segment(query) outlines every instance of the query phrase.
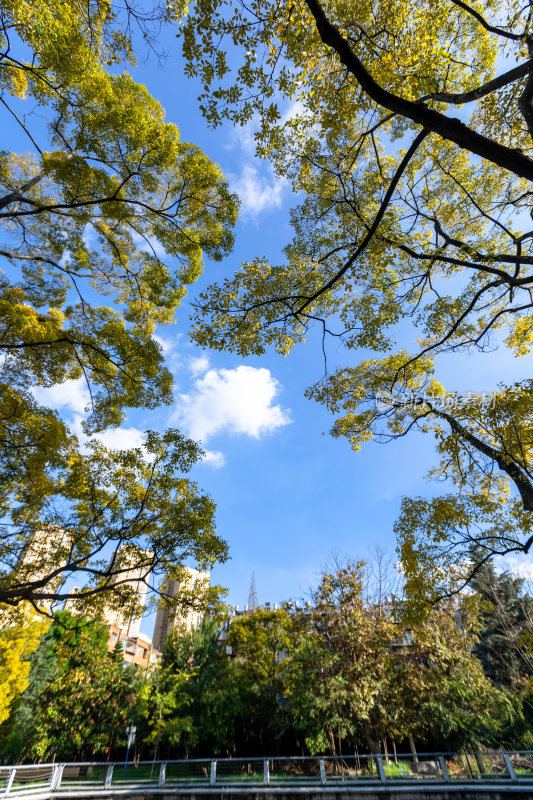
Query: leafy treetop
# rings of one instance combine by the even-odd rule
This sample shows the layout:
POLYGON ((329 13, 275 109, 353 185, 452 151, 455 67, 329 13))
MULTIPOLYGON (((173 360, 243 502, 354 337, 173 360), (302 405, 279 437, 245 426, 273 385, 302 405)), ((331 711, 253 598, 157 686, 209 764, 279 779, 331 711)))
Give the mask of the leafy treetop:
POLYGON ((196 146, 182 141, 176 125, 166 122, 162 107, 120 67, 134 62, 131 24, 138 23, 149 40, 151 16, 157 23, 159 9, 143 15, 130 5, 128 13, 106 0, 80 2, 9 0, 0 9, 0 97, 5 120, 15 126, 30 153, 0 152, 0 353, 0 436, 1 440, 0 499, 3 531, 0 548, 0 600, 15 606, 22 599, 42 605, 74 594, 60 590, 68 576, 85 575, 89 581, 83 603, 103 591, 118 596, 128 588, 113 552, 121 550, 129 566, 148 576, 152 568, 163 573, 189 555, 206 564, 225 555, 225 544, 214 535, 212 502, 183 476, 202 455, 197 446, 176 432, 147 435, 146 448, 116 453, 93 441, 84 449, 56 412, 39 405, 33 388, 82 381, 90 394, 83 430, 88 435, 120 424, 128 407, 152 408, 172 402, 172 379, 155 334, 156 326, 171 322, 187 287, 200 275, 204 254, 217 261, 230 250, 238 205, 220 171, 196 146), (37 539, 49 539, 36 558, 25 558, 37 539))
POLYGON ((406 500, 398 525, 399 545, 410 589, 427 599, 455 590, 468 578, 469 548, 474 540, 484 548, 484 556, 529 550, 533 543, 530 514, 533 509, 530 380, 499 386, 490 403, 457 401, 453 389, 437 379, 441 354, 491 350, 501 343, 517 356, 528 354, 533 339, 531 202, 533 110, 533 38, 529 8, 513 0, 415 2, 411 0, 289 0, 262 0, 252 3, 199 0, 190 8, 178 2, 170 5, 182 28, 180 34, 189 74, 200 78, 202 109, 213 126, 225 119, 256 124, 257 153, 270 159, 279 175, 289 178, 301 201, 290 214, 295 237, 286 246, 282 265, 258 257, 243 264, 233 277, 210 287, 196 303, 194 339, 202 345, 247 354, 262 354, 269 346, 286 355, 317 324, 324 337, 338 336, 349 351, 365 351, 365 361, 347 364, 310 389, 309 395, 327 404, 337 416, 334 435, 347 437, 355 450, 365 441, 401 438, 417 430, 435 435, 440 462, 434 474, 452 480, 457 490, 431 503, 416 498, 406 500))

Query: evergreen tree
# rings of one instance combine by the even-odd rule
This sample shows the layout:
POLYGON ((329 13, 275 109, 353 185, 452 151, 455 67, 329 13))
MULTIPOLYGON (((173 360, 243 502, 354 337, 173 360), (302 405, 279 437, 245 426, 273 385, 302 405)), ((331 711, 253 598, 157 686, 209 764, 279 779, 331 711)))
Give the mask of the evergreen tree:
POLYGON ((486 561, 477 571, 472 582, 472 587, 478 594, 481 600, 481 611, 480 615, 481 627, 479 639, 474 651, 481 662, 488 677, 498 684, 508 687, 533 676, 533 653, 529 644, 529 633, 533 626, 533 598, 524 593, 524 580, 508 572, 497 574, 493 564, 486 561))
POLYGON ((230 756, 244 751, 257 732, 252 722, 254 693, 248 679, 238 664, 228 657, 219 639, 220 620, 204 617, 199 629, 189 632, 177 629, 167 640, 163 654, 162 665, 175 670, 187 670, 189 675, 186 686, 188 712, 195 722, 188 736, 184 737, 186 752, 193 747, 200 753, 230 756))
POLYGON ((17 757, 24 756, 35 759, 51 760, 55 757, 70 759, 93 756, 107 753, 115 735, 124 729, 134 698, 129 670, 125 669, 122 660, 107 651, 107 629, 102 623, 65 611, 57 613, 47 633, 42 637, 33 659, 28 687, 11 719, 11 731, 4 746, 5 753, 14 752, 17 757))

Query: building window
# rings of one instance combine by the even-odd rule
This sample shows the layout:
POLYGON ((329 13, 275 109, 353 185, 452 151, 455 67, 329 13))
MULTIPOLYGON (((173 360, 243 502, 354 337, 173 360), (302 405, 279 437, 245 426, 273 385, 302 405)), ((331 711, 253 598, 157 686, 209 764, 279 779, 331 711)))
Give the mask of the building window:
POLYGON ((141 658, 144 656, 144 648, 140 646, 138 646, 137 649, 137 656, 141 658))
POLYGON ((114 646, 117 640, 117 633, 112 633, 110 642, 111 646, 114 646))

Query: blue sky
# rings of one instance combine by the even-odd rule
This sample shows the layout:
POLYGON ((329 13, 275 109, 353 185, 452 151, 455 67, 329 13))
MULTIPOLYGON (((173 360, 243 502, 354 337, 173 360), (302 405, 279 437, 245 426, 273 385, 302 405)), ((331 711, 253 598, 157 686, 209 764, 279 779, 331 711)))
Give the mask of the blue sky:
MULTIPOLYGON (((245 260, 262 255, 274 262, 282 260, 281 249, 291 235, 287 213, 295 200, 286 184, 276 181, 268 164, 254 159, 251 129, 235 130, 229 124, 213 131, 207 127, 197 107, 198 84, 184 77, 174 32, 167 30, 161 43, 169 55, 162 65, 155 59, 140 64, 133 74, 164 105, 168 120, 177 123, 183 138, 200 146, 221 167, 243 203, 234 252, 221 263, 206 263, 206 271, 178 312, 177 324, 157 330, 176 380, 175 406, 154 413, 132 412, 120 430, 107 432, 105 439, 112 446, 138 445, 145 429, 174 425, 203 442, 209 458, 194 469, 194 479, 216 500, 218 533, 229 542, 231 560, 213 570, 212 580, 229 587, 229 602, 245 606, 254 571, 259 602, 301 597, 333 552, 363 557, 376 544, 394 553, 393 527, 403 495, 428 494, 441 487, 432 487, 424 477, 432 463, 432 441, 419 435, 388 445, 369 444, 354 454, 346 441, 334 440, 327 434, 333 420, 327 410, 304 397, 304 389, 323 375, 319 338, 313 334, 286 359, 271 353, 260 359, 241 359, 228 354, 202 352, 187 340, 189 301, 210 283, 232 273, 245 260)), ((455 390, 489 391, 500 381, 510 381, 526 374, 528 364, 500 351, 484 356, 447 358, 442 363, 442 379, 449 377, 455 390)), ((79 424, 86 400, 81 386, 73 385, 68 393, 47 389, 46 400, 60 408, 75 427, 79 424)), ((347 354, 330 347, 330 366, 346 362, 347 354)), ((150 634, 153 617, 145 622, 144 631, 150 634)))

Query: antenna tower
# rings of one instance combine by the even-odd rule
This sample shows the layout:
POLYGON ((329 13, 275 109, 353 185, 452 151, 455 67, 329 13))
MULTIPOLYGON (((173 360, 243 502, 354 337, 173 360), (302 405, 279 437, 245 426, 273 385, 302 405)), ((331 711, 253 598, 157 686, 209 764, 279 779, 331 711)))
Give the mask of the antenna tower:
POLYGON ((258 604, 257 592, 256 588, 255 579, 255 573, 253 572, 252 574, 248 601, 248 605, 249 609, 253 611, 257 608, 258 604))

